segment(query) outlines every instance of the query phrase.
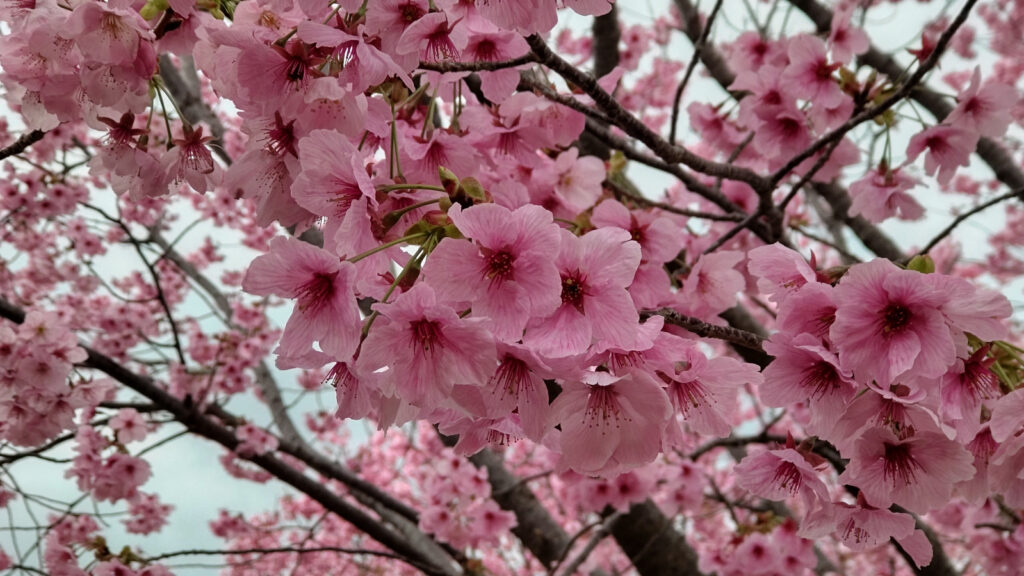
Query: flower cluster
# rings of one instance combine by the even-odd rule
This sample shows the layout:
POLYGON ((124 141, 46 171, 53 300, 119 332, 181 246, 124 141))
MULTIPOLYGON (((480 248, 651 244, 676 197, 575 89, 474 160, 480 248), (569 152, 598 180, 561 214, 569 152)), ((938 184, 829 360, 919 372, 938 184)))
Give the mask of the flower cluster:
POLYGON ((65 322, 52 313, 30 312, 23 323, 15 328, 6 323, 0 323, 0 439, 21 446, 36 446, 64 431, 74 427, 75 410, 95 406, 104 396, 109 388, 97 382, 82 382, 70 387, 68 381, 73 365, 86 359, 86 354, 65 322))

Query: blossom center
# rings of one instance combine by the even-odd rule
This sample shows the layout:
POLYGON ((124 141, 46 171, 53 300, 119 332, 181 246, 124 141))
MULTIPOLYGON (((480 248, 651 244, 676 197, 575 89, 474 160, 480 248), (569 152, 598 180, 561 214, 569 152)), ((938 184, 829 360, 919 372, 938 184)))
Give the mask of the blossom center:
POLYGON ((493 40, 489 39, 484 39, 477 43, 474 51, 477 60, 488 61, 494 61, 498 60, 497 46, 493 40))
POLYGON ((489 254, 486 259, 487 271, 487 278, 491 280, 497 280, 502 281, 508 279, 512 275, 514 258, 508 251, 502 250, 489 254))
POLYGON ((592 386, 587 402, 584 417, 590 428, 597 426, 603 427, 611 424, 616 427, 620 427, 620 420, 625 421, 630 420, 621 411, 614 392, 611 387, 603 386, 592 386))
POLYGON ((295 120, 285 123, 279 112, 275 112, 275 119, 274 127, 267 130, 266 135, 267 144, 266 149, 275 155, 283 156, 286 152, 297 158, 296 143, 296 138, 294 134, 294 124, 295 120))
POLYGON ((415 342, 421 346, 425 352, 430 352, 432 348, 439 344, 441 339, 441 332, 440 327, 436 321, 423 319, 411 323, 413 333, 415 342))
POLYGON ((884 449, 883 478, 890 480, 895 488, 898 481, 906 486, 916 482, 916 474, 918 470, 924 471, 923 467, 917 461, 912 454, 911 447, 907 444, 893 444, 885 442, 884 449))
POLYGON ((772 482, 777 482, 782 488, 787 490, 794 494, 799 490, 802 484, 802 475, 796 465, 787 461, 783 461, 776 469, 772 482))
POLYGON ((334 292, 334 282, 337 273, 318 272, 313 274, 310 280, 300 287, 298 291, 298 306, 299 310, 304 312, 309 311, 315 312, 322 308, 325 303, 330 299, 334 292))
POLYGON ((888 336, 901 332, 909 325, 912 318, 912 313, 908 308, 900 304, 890 303, 883 311, 883 323, 882 330, 884 335, 888 336))
POLYGON ((804 371, 800 385, 804 388, 814 388, 810 395, 813 398, 820 398, 826 395, 831 391, 838 388, 838 375, 834 366, 830 363, 826 361, 819 361, 804 371))
POLYGON ((562 303, 572 305, 579 313, 584 314, 584 302, 585 288, 578 271, 570 275, 562 277, 562 288, 561 297, 562 303))
POLYGON ((409 2, 400 8, 400 16, 403 21, 410 24, 421 18, 425 13, 420 7, 413 3, 409 2))
POLYGON ((830 82, 832 78, 832 74, 834 67, 828 64, 827 60, 820 60, 816 68, 815 73, 816 77, 820 82, 825 83, 830 82))
POLYGON ((458 58, 458 51, 455 46, 450 37, 450 31, 446 22, 438 25, 427 37, 426 53, 429 58, 434 61, 442 61, 458 58))
POLYGON ((520 391, 529 381, 529 369, 525 362, 517 358, 510 356, 506 356, 491 379, 492 388, 496 394, 500 392, 500 398, 503 399, 508 396, 518 399, 520 395, 520 391))
POLYGON ((101 20, 101 29, 110 37, 117 39, 125 34, 127 28, 119 15, 113 13, 105 12, 101 20))

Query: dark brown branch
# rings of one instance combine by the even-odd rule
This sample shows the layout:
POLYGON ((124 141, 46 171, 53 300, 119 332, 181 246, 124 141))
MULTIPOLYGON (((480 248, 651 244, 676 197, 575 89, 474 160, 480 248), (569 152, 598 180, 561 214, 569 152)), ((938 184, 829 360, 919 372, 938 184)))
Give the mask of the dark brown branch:
POLYGON ((745 182, 759 192, 771 189, 771 182, 747 168, 715 162, 702 157, 680 146, 673 146, 628 111, 613 97, 600 86, 594 77, 583 72, 554 53, 539 36, 534 35, 526 38, 540 62, 589 95, 616 126, 651 149, 656 155, 669 164, 681 163, 698 172, 714 177, 745 182))
POLYGON ((484 61, 462 62, 421 62, 418 66, 420 69, 443 73, 456 72, 465 72, 494 71, 526 65, 536 62, 536 57, 531 53, 510 60, 502 61, 484 61))
POLYGON ((757 351, 763 352, 762 344, 763 338, 757 334, 729 326, 721 326, 710 324, 699 319, 683 315, 669 308, 663 308, 658 310, 642 313, 647 317, 654 315, 663 316, 667 323, 683 328, 699 336, 703 337, 719 339, 730 343, 757 351))
MULTIPOLYGON (((612 72, 618 65, 620 61, 619 44, 621 36, 617 7, 613 4, 611 10, 605 14, 595 17, 591 29, 593 44, 592 50, 594 67, 594 77, 600 78, 612 72)), ((586 131, 580 135, 576 145, 580 150, 580 155, 592 155, 607 161, 611 155, 611 149, 607 143, 596 137, 591 133, 586 131)), ((598 119, 606 129, 611 121, 598 119)))
POLYGON ((698 576, 702 574, 698 567, 698 554, 686 541, 683 535, 674 528, 672 518, 665 516, 650 499, 645 502, 631 506, 628 513, 623 516, 611 526, 611 531, 620 547, 627 555, 638 572, 644 576, 698 576))
POLYGON ((526 484, 505 468, 501 457, 486 449, 469 458, 476 467, 487 469, 493 500, 504 510, 513 511, 517 520, 517 526, 511 530, 546 569, 558 562, 570 544, 569 537, 562 528, 551 516, 526 484))
POLYGON ((39 130, 34 130, 24 134, 20 137, 12 144, 4 148, 0 149, 0 160, 19 154, 35 143, 42 139, 46 132, 39 130))
POLYGON ((307 548, 291 547, 232 549, 219 550, 201 549, 188 549, 151 556, 144 559, 146 563, 158 562, 166 559, 184 556, 222 556, 256 554, 263 555, 287 553, 305 554, 326 552, 357 555, 370 555, 401 560, 401 557, 389 552, 357 548, 334 547, 328 546, 320 546, 307 548))

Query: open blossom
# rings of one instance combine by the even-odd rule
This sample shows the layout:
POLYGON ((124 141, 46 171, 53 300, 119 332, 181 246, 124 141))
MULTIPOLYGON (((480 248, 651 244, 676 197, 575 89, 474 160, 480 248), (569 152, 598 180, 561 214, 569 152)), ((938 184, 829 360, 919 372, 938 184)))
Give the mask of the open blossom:
POLYGON ((839 358, 823 344, 820 338, 808 333, 802 333, 792 338, 781 332, 776 334, 765 345, 765 351, 775 358, 763 372, 764 383, 759 390, 760 397, 767 406, 786 407, 796 403, 807 402, 811 408, 812 422, 819 425, 811 427, 818 430, 835 422, 842 416, 844 408, 857 392, 858 387, 851 372, 840 367, 839 358))
POLYGON ((907 162, 912 162, 923 152, 927 150, 925 161, 925 172, 929 175, 935 175, 939 183, 945 185, 950 182, 959 167, 969 165, 971 153, 974 151, 978 138, 977 134, 955 126, 940 124, 926 129, 912 137, 907 148, 907 162))
POLYGON ((108 65, 128 64, 135 60, 144 41, 152 40, 152 33, 146 23, 135 10, 116 7, 110 4, 95 2, 84 2, 77 5, 67 22, 67 27, 63 33, 68 39, 73 39, 81 52, 90 61, 108 65))
POLYGON ((514 342, 522 338, 524 328, 532 317, 542 318, 552 313, 560 304, 560 278, 551 255, 558 251, 561 234, 550 213, 539 206, 527 205, 513 211, 495 204, 481 204, 462 211, 456 203, 449 211, 449 216, 459 230, 470 241, 446 238, 431 253, 424 271, 425 280, 451 301, 470 303, 474 317, 489 318, 488 324, 496 336, 503 340, 514 342))
POLYGON ((270 242, 270 251, 252 261, 243 281, 243 289, 252 294, 266 296, 271 294, 296 300, 293 312, 285 327, 279 351, 284 356, 301 356, 310 350, 314 341, 318 341, 322 350, 338 361, 346 361, 352 358, 358 344, 360 335, 360 319, 353 290, 355 271, 353 264, 342 261, 328 252, 294 238, 276 237, 270 242))
POLYGON ((521 427, 528 438, 540 443, 549 426, 549 397, 547 387, 543 378, 550 376, 551 371, 536 354, 524 346, 517 344, 508 344, 499 341, 497 345, 499 361, 498 368, 491 377, 483 391, 487 415, 495 417, 512 415, 513 411, 518 414, 521 427))
POLYGON ((133 408, 126 408, 121 410, 111 419, 110 426, 116 433, 117 441, 123 444, 144 439, 147 433, 147 424, 138 411, 133 408))
POLYGON ((757 282, 758 288, 763 294, 767 294, 770 300, 781 305, 789 294, 796 292, 806 284, 816 282, 816 274, 812 267, 796 252, 777 243, 761 246, 748 251, 748 268, 751 274, 758 278, 757 282))
POLYGON ((941 309, 949 296, 924 275, 908 270, 901 270, 885 259, 852 266, 835 289, 836 319, 830 330, 830 338, 837 348, 842 366, 852 370, 859 381, 876 380, 880 386, 886 387, 898 377, 911 371, 915 377, 941 377, 957 358, 954 340, 941 309))
POLYGON ((914 517, 908 514, 897 513, 881 508, 872 507, 860 498, 857 506, 838 502, 834 508, 835 536, 853 551, 860 551, 878 547, 887 544, 891 538, 896 540, 911 557, 916 565, 920 567, 928 566, 931 562, 933 552, 931 545, 923 531, 916 529, 914 517))
POLYGON ((841 66, 837 63, 829 63, 824 42, 815 36, 799 35, 789 40, 788 46, 789 64, 783 73, 784 79, 790 83, 792 90, 798 97, 824 107, 831 108, 838 106, 845 97, 833 75, 834 71, 841 66))
POLYGON ((827 487, 814 469, 797 450, 790 448, 778 450, 767 450, 747 455, 736 467, 737 483, 753 494, 770 500, 783 501, 792 496, 800 496, 808 509, 831 503, 827 487))
POLYGON ((610 475, 632 469, 653 461, 661 449, 661 437, 671 412, 669 401, 661 387, 646 375, 638 372, 616 377, 606 373, 594 372, 584 376, 581 381, 564 382, 563 390, 551 407, 553 421, 561 423, 562 464, 580 473, 598 475, 610 475))
POLYGON ((605 170, 602 160, 592 156, 579 157, 578 149, 573 147, 560 154, 553 163, 549 163, 537 171, 534 176, 537 181, 553 188, 559 200, 574 214, 581 212, 591 207, 601 194, 601 183, 605 177, 605 170))
POLYGON ((971 479, 975 473, 972 456, 959 444, 936 432, 920 432, 901 440, 888 429, 870 428, 856 442, 855 451, 845 471, 839 477, 839 482, 858 486, 872 506, 885 508, 894 502, 913 512, 924 514, 947 503, 955 483, 971 479))
POLYGON ((855 4, 845 4, 837 8, 834 13, 830 28, 828 43, 831 49, 833 59, 837 62, 848 63, 853 56, 866 52, 870 47, 870 42, 865 31, 850 24, 855 4))
POLYGON ((373 305, 380 314, 362 345, 357 367, 363 373, 371 373, 387 367, 388 391, 395 390, 402 399, 420 407, 438 407, 448 399, 454 385, 484 386, 497 367, 495 344, 492 335, 485 329, 482 319, 462 318, 449 306, 438 301, 435 291, 427 284, 419 283, 392 303, 373 305))
POLYGON ((465 27, 461 25, 459 21, 451 22, 447 14, 443 12, 432 12, 424 15, 406 29, 397 43, 396 49, 399 54, 416 54, 422 61, 438 62, 446 60, 459 60, 461 50, 465 48, 467 41, 465 27))
POLYGON ((669 426, 667 441, 678 442, 682 436, 681 424, 698 433, 721 437, 727 436, 732 428, 731 422, 737 406, 739 389, 746 384, 757 386, 761 384, 762 378, 756 367, 728 357, 707 358, 695 343, 672 335, 660 339, 659 345, 646 354, 649 367, 663 384, 676 414, 682 419, 682 423, 677 421, 669 426))
POLYGON ((849 189, 852 200, 850 215, 863 215, 867 220, 877 223, 895 215, 904 220, 918 220, 924 213, 924 209, 908 191, 919 183, 916 179, 901 170, 890 170, 881 165, 877 171, 872 171, 860 179, 850 185, 849 189))
POLYGON ((1011 110, 1018 100, 1017 91, 1011 86, 998 82, 989 82, 982 86, 981 81, 980 67, 976 67, 972 76, 970 84, 963 94, 959 95, 957 107, 947 117, 944 122, 952 126, 974 132, 982 136, 993 138, 1001 137, 1006 131, 1011 110))
POLYGON ((628 347, 635 340, 639 324, 639 315, 627 290, 641 260, 641 249, 627 231, 617 228, 601 228, 578 237, 562 230, 561 249, 555 261, 561 280, 561 305, 548 317, 528 324, 524 340, 525 344, 535 348, 544 355, 555 357, 565 357, 585 352, 595 338, 608 346, 628 347))

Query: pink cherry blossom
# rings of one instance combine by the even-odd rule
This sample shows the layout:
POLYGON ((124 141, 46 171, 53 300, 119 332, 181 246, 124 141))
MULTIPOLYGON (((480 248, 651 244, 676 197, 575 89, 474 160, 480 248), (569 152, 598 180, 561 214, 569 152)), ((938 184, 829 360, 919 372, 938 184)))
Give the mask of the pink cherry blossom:
POLYGON ((362 345, 357 365, 361 372, 370 373, 388 367, 388 389, 395 390, 405 399, 414 405, 432 407, 442 404, 450 394, 454 385, 484 386, 498 367, 493 337, 484 327, 483 320, 472 318, 463 319, 450 307, 438 301, 434 290, 428 284, 418 284, 391 303, 374 305, 380 315, 362 345))
POLYGON ((883 259, 850 267, 835 290, 835 300, 838 305, 829 337, 838 350, 842 366, 852 370, 859 380, 875 380, 882 386, 887 386, 899 376, 912 371, 916 377, 940 377, 956 359, 955 342, 941 310, 949 297, 916 272, 901 270, 883 259))
POLYGON ((885 508, 894 502, 913 512, 923 514, 946 503, 950 497, 954 483, 971 479, 975 473, 971 455, 960 445, 937 433, 922 432, 901 440, 888 430, 871 428, 860 436, 848 467, 840 476, 839 481, 858 486, 873 506, 885 508))
POLYGON ((342 261, 325 251, 291 238, 277 237, 271 241, 270 251, 253 261, 243 280, 243 289, 252 294, 266 296, 271 294, 297 300, 281 341, 281 353, 286 356, 298 356, 309 350, 314 341, 318 341, 322 350, 339 361, 346 361, 352 358, 359 341, 359 315, 353 291, 355 268, 351 263, 342 261))
POLYGON ((125 444, 144 439, 147 433, 147 426, 141 415, 133 408, 127 408, 119 411, 117 415, 111 419, 110 424, 111 428, 115 430, 118 441, 125 444))
POLYGON ((561 278, 561 305, 547 318, 530 321, 522 342, 547 356, 562 357, 583 353, 596 339, 607 346, 628 346, 635 340, 639 321, 639 315, 627 291, 641 258, 640 245, 631 240, 628 231, 616 228, 601 228, 579 237, 562 230, 561 247, 554 264, 561 278))
POLYGON ((667 396, 655 382, 645 375, 637 373, 616 377, 606 373, 591 373, 583 376, 582 381, 566 381, 563 390, 551 407, 552 418, 561 424, 562 465, 581 473, 605 476, 629 470, 652 461, 660 450, 662 433, 670 415, 670 407, 667 396))
POLYGON ((761 497, 777 501, 783 501, 790 497, 799 495, 808 509, 830 503, 830 498, 825 484, 814 469, 799 452, 791 448, 763 451, 746 456, 736 467, 737 481, 743 488, 761 497))
POLYGON ((799 97, 825 107, 834 107, 840 104, 844 96, 839 87, 838 83, 833 77, 833 73, 840 65, 829 61, 826 54, 825 44, 818 38, 808 35, 801 35, 790 39, 788 43, 789 64, 783 73, 784 78, 791 84, 793 93, 799 97))
POLYGON ((936 175, 938 182, 944 185, 949 183, 959 167, 969 165, 970 157, 977 143, 977 135, 961 128, 944 124, 940 124, 926 129, 912 137, 907 148, 907 162, 912 162, 923 152, 927 150, 925 161, 925 172, 929 175, 936 175))
POLYGON ((1008 112, 1018 100, 1017 92, 1012 86, 996 81, 981 85, 980 67, 976 67, 969 86, 959 98, 957 107, 943 121, 948 125, 976 133, 982 136, 993 138, 1001 137, 1007 129, 1005 118, 1008 112))
POLYGON ((561 235, 549 212, 535 206, 524 206, 514 211, 494 204, 483 204, 463 210, 456 204, 449 211, 449 216, 462 233, 473 242, 445 238, 431 254, 424 272, 426 281, 454 301, 468 302, 472 306, 474 317, 489 318, 488 327, 501 339, 512 342, 520 340, 528 320, 550 315, 560 304, 560 285, 559 274, 550 256, 558 247, 561 235))
POLYGON ((850 210, 850 215, 861 215, 871 222, 879 222, 896 215, 903 220, 916 220, 924 216, 924 209, 908 191, 919 184, 918 180, 898 169, 893 171, 881 166, 875 171, 871 171, 861 179, 851 184, 849 188, 853 200, 850 210))
POLYGON ((756 248, 748 252, 748 268, 751 274, 758 277, 757 285, 761 292, 768 295, 770 300, 781 305, 789 294, 794 293, 805 285, 816 281, 816 273, 799 254, 776 243, 756 248))

